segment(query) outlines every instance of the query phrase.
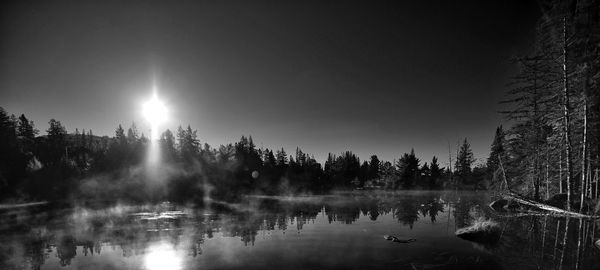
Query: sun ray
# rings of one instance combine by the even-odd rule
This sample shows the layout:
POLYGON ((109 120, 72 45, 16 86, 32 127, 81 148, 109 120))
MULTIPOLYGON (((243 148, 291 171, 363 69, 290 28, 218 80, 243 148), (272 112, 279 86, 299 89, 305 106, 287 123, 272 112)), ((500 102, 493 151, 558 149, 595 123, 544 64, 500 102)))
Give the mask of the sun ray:
POLYGON ((167 109, 163 102, 159 98, 155 90, 152 97, 150 100, 143 104, 142 112, 145 118, 150 125, 151 129, 151 134, 150 138, 153 140, 158 140, 158 128, 160 124, 164 123, 167 119, 167 109))

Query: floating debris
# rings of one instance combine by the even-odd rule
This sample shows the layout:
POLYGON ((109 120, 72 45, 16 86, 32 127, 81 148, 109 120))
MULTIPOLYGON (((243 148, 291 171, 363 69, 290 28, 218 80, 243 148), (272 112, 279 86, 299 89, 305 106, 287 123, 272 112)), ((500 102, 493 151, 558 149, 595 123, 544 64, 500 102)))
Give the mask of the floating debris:
POLYGON ((414 242, 417 240, 415 239, 407 239, 405 240, 397 238, 396 236, 384 235, 384 239, 390 241, 390 240, 394 242, 401 243, 409 243, 414 242))

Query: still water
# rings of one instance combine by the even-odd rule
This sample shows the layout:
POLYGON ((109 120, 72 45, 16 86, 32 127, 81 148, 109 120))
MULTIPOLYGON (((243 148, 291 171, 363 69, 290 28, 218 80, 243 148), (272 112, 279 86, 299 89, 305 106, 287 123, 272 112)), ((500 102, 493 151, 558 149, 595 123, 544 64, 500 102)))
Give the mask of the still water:
POLYGON ((491 197, 485 192, 373 192, 365 191, 322 196, 288 197, 247 197, 242 203, 232 204, 213 201, 204 209, 163 203, 158 205, 119 205, 106 208, 78 207, 51 211, 43 208, 2 212, 0 239, 0 269, 147 269, 151 270, 206 269, 488 269, 600 269, 600 251, 592 244, 599 235, 598 223, 586 220, 529 215, 508 217, 495 215, 487 206, 491 197), (499 223, 502 233, 499 242, 482 244, 464 240, 455 236, 455 231, 483 219, 491 219, 499 223), (402 239, 417 239, 409 243, 398 243, 384 240, 384 235, 392 235, 402 239))

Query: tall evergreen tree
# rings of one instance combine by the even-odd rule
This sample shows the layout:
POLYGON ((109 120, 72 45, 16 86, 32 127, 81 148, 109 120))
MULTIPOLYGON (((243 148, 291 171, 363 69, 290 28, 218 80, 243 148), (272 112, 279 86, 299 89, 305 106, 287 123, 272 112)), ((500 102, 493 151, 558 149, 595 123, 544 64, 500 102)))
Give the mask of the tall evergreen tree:
POLYGON ((500 167, 500 162, 506 163, 507 158, 505 149, 506 141, 504 132, 502 126, 498 126, 496 130, 495 135, 491 147, 490 154, 487 160, 486 166, 488 171, 488 179, 492 180, 492 186, 499 186, 498 180, 504 182, 503 176, 499 176, 499 172, 498 171, 500 167))
POLYGON ((287 155, 283 147, 281 149, 276 151, 276 156, 277 166, 282 167, 286 166, 288 164, 288 160, 287 155))
POLYGON ((440 187, 439 183, 442 177, 443 171, 444 173, 444 168, 440 168, 437 157, 433 156, 430 166, 430 178, 429 185, 430 189, 435 189, 440 187))
POLYGON ((385 188, 388 189, 392 189, 396 188, 398 181, 398 174, 396 168, 391 162, 387 161, 381 164, 380 168, 380 172, 381 178, 385 184, 385 188))
POLYGON ((181 126, 178 127, 177 138, 179 147, 180 155, 184 162, 191 162, 197 158, 199 153, 199 149, 200 143, 197 137, 197 131, 192 129, 189 124, 186 129, 181 128, 181 126))
POLYGON ((399 183, 395 184, 395 188, 401 187, 408 189, 414 187, 418 180, 419 174, 419 164, 420 160, 416 156, 413 148, 410 153, 405 153, 398 161, 396 165, 399 176, 399 183))
POLYGON ((372 155, 370 158, 368 174, 368 180, 377 179, 380 177, 379 170, 381 163, 377 156, 378 155, 372 155))
POLYGON ((472 166, 475 161, 473 153, 468 142, 466 138, 465 138, 460 148, 455 165, 456 170, 456 174, 463 184, 474 184, 471 181, 472 166))
POLYGON ((168 162, 172 162, 176 160, 177 160, 177 151, 175 143, 175 138, 172 132, 168 129, 166 131, 161 134, 159 141, 161 147, 163 159, 164 160, 168 162))
POLYGON ((130 144, 132 143, 136 143, 138 141, 139 137, 137 127, 134 121, 128 130, 127 133, 127 139, 130 144))
POLYGON ((32 154, 35 148, 35 137, 38 132, 34 127, 33 121, 26 118, 22 113, 18 120, 17 126, 17 130, 16 134, 20 141, 23 148, 23 153, 29 153, 30 159, 32 156, 32 154))
POLYGON ((68 152, 66 138, 67 132, 65 128, 61 123, 61 122, 54 119, 49 120, 49 128, 45 131, 47 131, 47 147, 48 145, 46 164, 51 165, 55 165, 63 161, 68 161, 65 159, 68 152))
POLYGON ((125 135, 124 129, 122 127, 120 123, 115 131, 115 138, 118 144, 122 145, 126 145, 127 143, 127 138, 125 135))

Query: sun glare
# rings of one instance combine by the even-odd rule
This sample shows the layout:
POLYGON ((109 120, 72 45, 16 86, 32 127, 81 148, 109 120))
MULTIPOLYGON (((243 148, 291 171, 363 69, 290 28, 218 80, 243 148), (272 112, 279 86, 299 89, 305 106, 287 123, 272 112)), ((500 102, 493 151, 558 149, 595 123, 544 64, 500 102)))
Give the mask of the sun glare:
POLYGON ((153 126, 158 125, 166 121, 167 110, 164 104, 159 99, 155 93, 152 98, 143 105, 143 112, 144 116, 149 123, 153 126))
POLYGON ((147 122, 150 124, 151 130, 151 136, 150 136, 152 140, 158 140, 158 133, 159 125, 163 123, 167 120, 167 116, 168 112, 166 107, 162 101, 158 97, 155 91, 151 99, 144 103, 142 107, 142 113, 147 122))

